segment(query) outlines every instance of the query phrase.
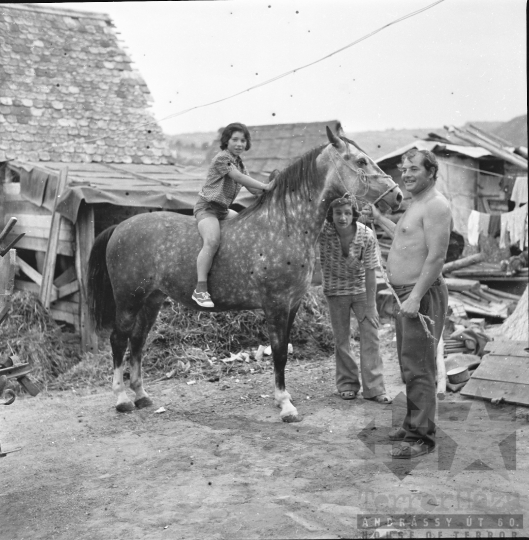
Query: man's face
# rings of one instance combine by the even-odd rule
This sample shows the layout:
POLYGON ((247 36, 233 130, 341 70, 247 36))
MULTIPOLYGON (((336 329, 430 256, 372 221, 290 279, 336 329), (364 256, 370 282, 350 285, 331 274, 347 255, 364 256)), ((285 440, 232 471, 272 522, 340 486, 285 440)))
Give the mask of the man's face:
POLYGON ((333 221, 336 227, 341 230, 346 229, 351 226, 353 219, 353 214, 352 207, 348 205, 344 205, 333 208, 333 221))
POLYGON ((404 160, 400 168, 402 175, 404 186, 409 193, 416 195, 428 188, 432 184, 433 176, 433 171, 428 171, 424 166, 423 161, 423 157, 420 153, 415 155, 404 160))

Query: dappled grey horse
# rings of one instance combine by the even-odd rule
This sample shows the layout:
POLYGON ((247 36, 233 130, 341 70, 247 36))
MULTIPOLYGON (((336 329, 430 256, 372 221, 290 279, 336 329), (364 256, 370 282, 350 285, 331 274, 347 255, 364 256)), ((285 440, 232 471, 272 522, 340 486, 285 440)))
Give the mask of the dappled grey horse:
MULTIPOLYGON (((302 299, 309 287, 315 261, 315 248, 330 202, 346 193, 371 203, 382 196, 381 203, 394 210, 399 207, 403 195, 390 176, 383 173, 373 161, 352 142, 338 137, 327 127, 329 143, 308 152, 277 175, 274 188, 265 193, 235 218, 221 222, 221 243, 209 275, 208 286, 215 303, 214 311, 263 309, 266 317, 275 371, 275 399, 282 421, 292 422, 300 419, 285 386, 285 371, 289 333, 302 299)), ((123 412, 151 405, 152 401, 144 390, 141 369, 142 350, 149 332, 165 299, 169 297, 190 308, 206 311, 190 299, 197 280, 196 261, 202 242, 195 219, 172 212, 155 212, 138 215, 104 231, 96 239, 89 260, 88 292, 90 308, 98 329, 112 328, 111 341, 114 366, 113 390, 117 398, 116 410, 123 412), (130 342, 130 387, 135 393, 134 404, 127 397, 123 381, 124 355, 130 342)))

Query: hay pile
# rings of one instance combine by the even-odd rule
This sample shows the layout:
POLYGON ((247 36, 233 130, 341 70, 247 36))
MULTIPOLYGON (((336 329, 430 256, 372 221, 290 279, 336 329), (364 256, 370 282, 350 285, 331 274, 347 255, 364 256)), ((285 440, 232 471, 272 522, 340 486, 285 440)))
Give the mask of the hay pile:
MULTIPOLYGON (((260 345, 269 345, 266 321, 262 311, 207 313, 191 310, 171 301, 167 301, 147 339, 143 360, 145 378, 150 380, 176 377, 217 380, 226 375, 258 372, 271 368, 271 357, 260 357, 255 354, 260 345)), ((107 334, 101 338, 103 349, 97 355, 87 354, 81 357, 78 346, 75 352, 62 329, 46 312, 36 297, 28 293, 16 293, 13 298, 13 307, 7 320, 2 327, 2 350, 19 358, 18 362, 29 362, 35 367, 30 377, 51 389, 63 389, 111 384, 112 375, 112 358, 107 334)), ((320 287, 313 287, 304 297, 292 329, 289 341, 293 344, 294 354, 289 357, 301 360, 332 353, 333 341, 327 306, 320 287)))
POLYGON ((32 366, 31 379, 44 388, 60 374, 65 372, 80 360, 78 344, 78 339, 70 340, 59 325, 44 308, 36 296, 32 293, 16 291, 12 297, 12 305, 7 317, 3 322, 0 328, 0 363, 4 363, 10 357, 14 364, 28 363, 32 366))

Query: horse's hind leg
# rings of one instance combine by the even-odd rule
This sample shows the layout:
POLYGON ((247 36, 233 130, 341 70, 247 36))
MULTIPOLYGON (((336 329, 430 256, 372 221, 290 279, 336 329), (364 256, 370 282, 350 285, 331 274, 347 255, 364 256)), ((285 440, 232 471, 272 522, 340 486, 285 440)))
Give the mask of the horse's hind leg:
POLYGON ((134 410, 134 405, 128 398, 123 380, 124 361, 124 357, 128 344, 128 333, 125 327, 133 325, 131 317, 125 317, 126 324, 116 322, 110 337, 110 341, 113 355, 113 359, 114 371, 112 388, 117 399, 116 408, 118 412, 129 412, 134 410))
POLYGON ((145 391, 143 386, 142 371, 142 351, 148 334, 156 320, 160 308, 165 297, 154 300, 150 299, 148 303, 144 305, 137 316, 130 339, 130 348, 131 352, 130 359, 131 370, 130 377, 130 387, 136 393, 135 402, 135 407, 140 408, 151 406, 153 402, 145 391))

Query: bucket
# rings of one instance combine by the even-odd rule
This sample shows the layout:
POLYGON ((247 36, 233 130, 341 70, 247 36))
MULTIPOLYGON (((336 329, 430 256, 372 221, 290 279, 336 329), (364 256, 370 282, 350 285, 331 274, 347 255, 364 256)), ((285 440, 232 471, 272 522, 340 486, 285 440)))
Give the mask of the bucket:
POLYGON ((467 367, 459 367, 448 371, 447 373, 448 381, 452 384, 459 384, 468 381, 470 378, 469 372, 467 367))

